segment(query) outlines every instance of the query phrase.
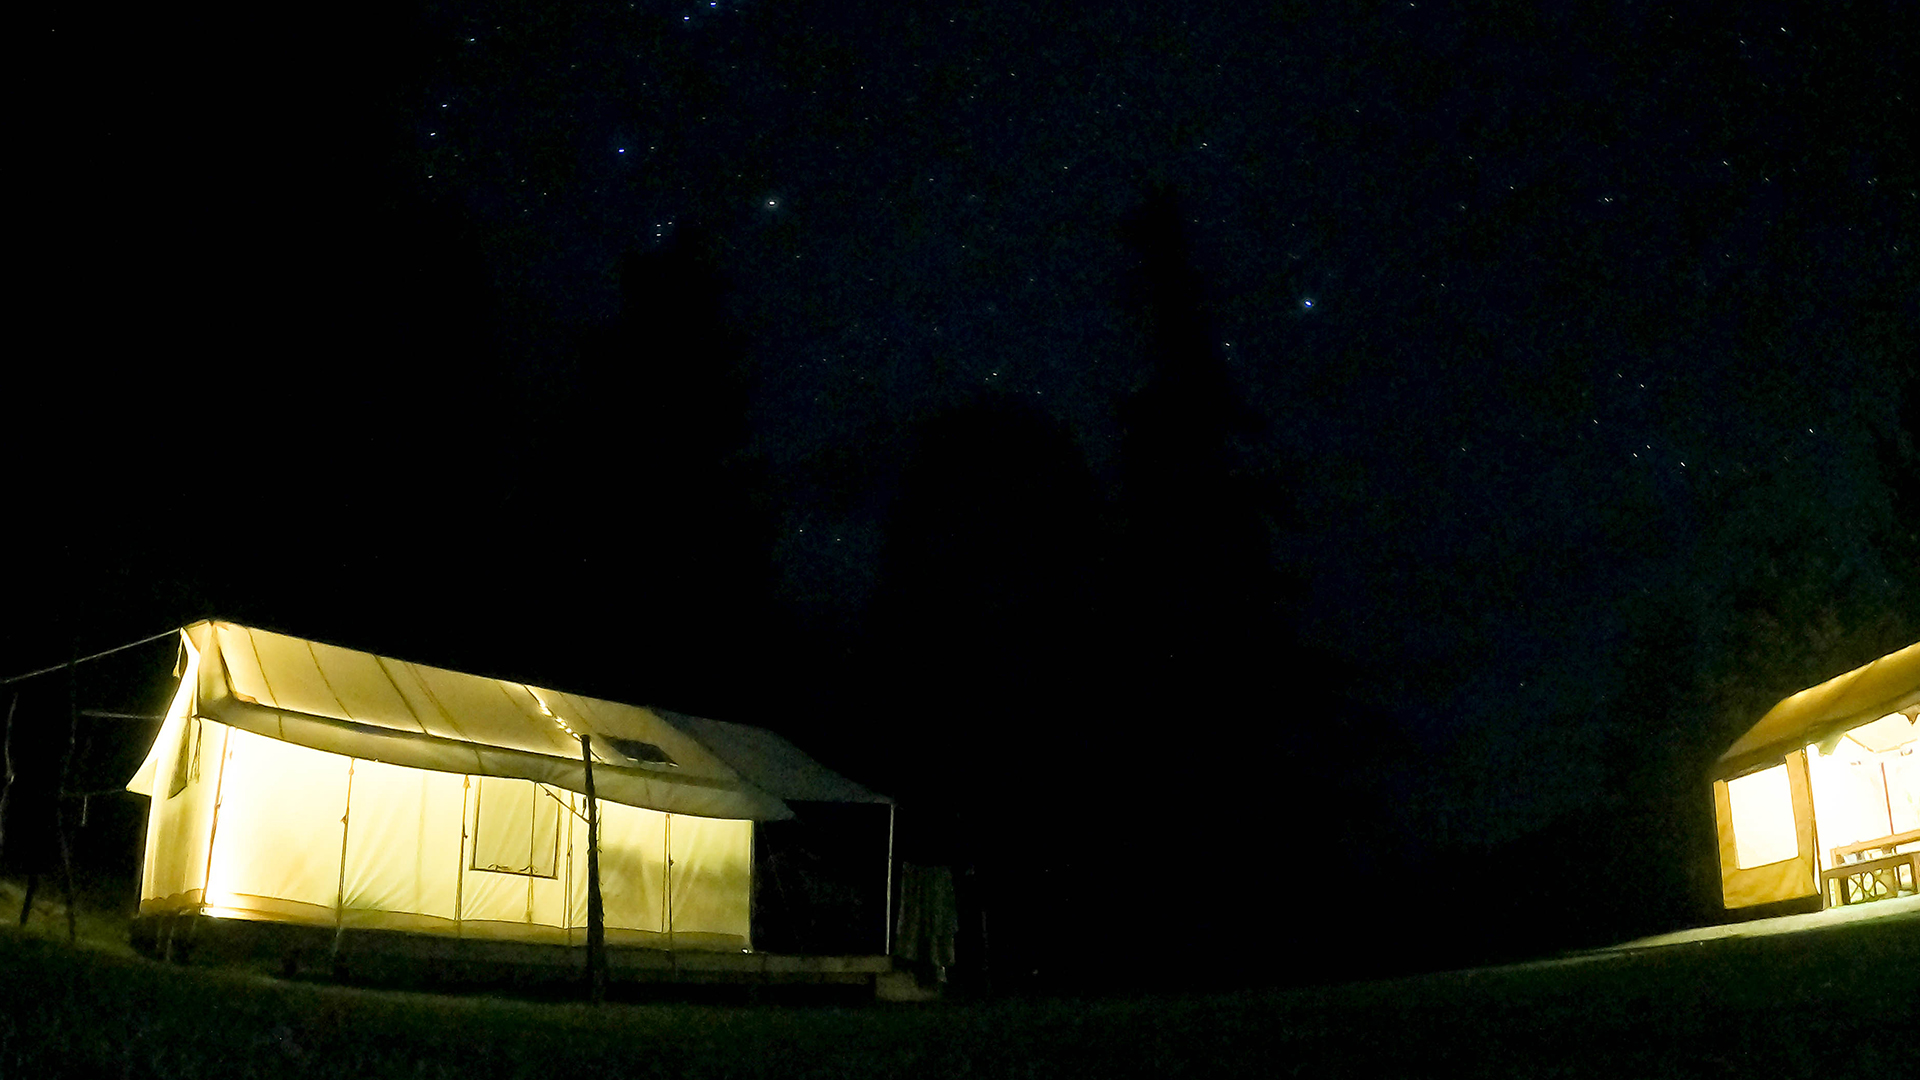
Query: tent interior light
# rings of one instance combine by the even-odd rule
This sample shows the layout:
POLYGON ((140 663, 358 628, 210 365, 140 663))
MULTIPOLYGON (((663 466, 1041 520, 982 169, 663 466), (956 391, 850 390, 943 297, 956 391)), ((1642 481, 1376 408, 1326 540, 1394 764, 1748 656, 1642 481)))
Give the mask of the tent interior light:
MULTIPOLYGON (((1911 847, 1904 838, 1920 830, 1920 710, 1920 641, 1781 699, 1719 756, 1713 782, 1723 901, 1729 910, 1800 899, 1826 906, 1850 903, 1862 897, 1835 883, 1835 875, 1863 854, 1911 847)), ((1886 893, 1892 896, 1910 887, 1904 881, 1886 893)))
POLYGON ((1798 849, 1797 833, 1786 765, 1781 765, 1728 781, 1728 791, 1737 856, 1737 866, 1744 869, 1794 858, 1798 849))
POLYGON ((232 623, 207 620, 182 628, 180 676, 160 731, 126 787, 147 799, 139 919, 188 916, 315 926, 546 943, 569 939, 589 921, 588 880, 600 880, 603 926, 636 947, 751 952, 755 821, 792 818, 786 799, 885 806, 891 883, 891 802, 833 773, 771 732, 387 658, 232 623), (598 834, 589 839, 582 787, 593 784, 598 834), (578 730, 551 705, 549 693, 583 721, 578 730), (541 716, 572 738, 560 748, 541 716), (177 790, 168 791, 180 761, 186 766, 177 790))

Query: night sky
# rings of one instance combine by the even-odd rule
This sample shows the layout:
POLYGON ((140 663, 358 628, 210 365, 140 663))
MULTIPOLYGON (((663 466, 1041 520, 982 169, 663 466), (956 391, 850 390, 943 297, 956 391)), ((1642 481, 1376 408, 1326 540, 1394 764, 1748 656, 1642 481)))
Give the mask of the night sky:
POLYGON ((640 2, 628 4, 451 4, 368 17, 53 11, 21 23, 16 83, 36 150, 13 161, 30 258, 8 395, 11 536, 27 538, 6 639, 19 669, 213 614, 378 651, 776 727, 865 782, 961 818, 960 835, 1005 837, 1018 805, 1047 807, 1037 847, 1090 833, 1181 834, 1138 817, 1197 815, 1267 851, 1278 819, 1382 853, 1510 841, 1649 787, 1700 803, 1697 768, 1773 698, 1920 637, 1912 499, 1919 180, 1914 153, 1916 22, 1895 5, 1438 4, 640 2))

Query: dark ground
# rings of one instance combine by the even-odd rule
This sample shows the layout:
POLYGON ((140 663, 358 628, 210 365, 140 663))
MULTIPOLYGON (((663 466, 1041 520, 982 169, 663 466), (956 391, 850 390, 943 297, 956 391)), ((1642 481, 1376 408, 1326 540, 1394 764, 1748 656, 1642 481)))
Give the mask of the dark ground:
POLYGON ((1350 985, 1217 995, 1145 995, 1094 999, 1019 997, 918 1006, 756 1006, 677 1003, 582 1005, 475 995, 437 996, 273 979, 229 970, 171 967, 133 957, 114 937, 111 918, 83 921, 81 948, 63 944, 64 923, 38 915, 29 929, 0 931, 0 1077, 99 1076, 721 1077, 1014 1076, 1725 1076, 1898 1075, 1911 1054, 1920 919, 1906 917, 1807 932, 1350 985))

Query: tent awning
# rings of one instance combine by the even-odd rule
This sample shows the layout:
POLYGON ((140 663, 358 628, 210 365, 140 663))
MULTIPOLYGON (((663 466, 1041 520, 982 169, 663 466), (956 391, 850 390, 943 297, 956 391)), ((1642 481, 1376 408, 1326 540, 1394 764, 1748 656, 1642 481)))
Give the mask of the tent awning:
POLYGON ((1791 750, 1821 740, 1831 734, 1920 705, 1920 643, 1914 644, 1782 700, 1720 757, 1717 771, 1727 775, 1774 759, 1791 750))
POLYGON ((652 711, 707 746, 755 786, 784 800, 850 803, 892 803, 891 799, 872 791, 826 768, 776 733, 762 728, 681 714, 658 708, 652 711))
POLYGON ((184 645, 197 656, 190 714, 295 744, 357 758, 437 771, 527 779, 578 792, 586 790, 579 736, 590 738, 596 794, 607 800, 666 812, 720 818, 771 820, 793 816, 782 799, 753 783, 691 733, 649 709, 407 662, 224 622, 206 621, 183 629, 184 645))

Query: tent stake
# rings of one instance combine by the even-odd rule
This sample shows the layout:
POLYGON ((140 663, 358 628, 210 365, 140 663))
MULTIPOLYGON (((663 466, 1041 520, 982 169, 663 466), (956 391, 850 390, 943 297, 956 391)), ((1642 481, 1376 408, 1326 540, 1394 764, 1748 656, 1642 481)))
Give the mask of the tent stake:
POLYGON ((595 1005, 601 1003, 605 998, 606 966, 604 935, 604 916, 600 880, 598 846, 599 827, 589 735, 579 735, 583 755, 588 832, 588 906, 587 969, 590 999, 595 1005))

